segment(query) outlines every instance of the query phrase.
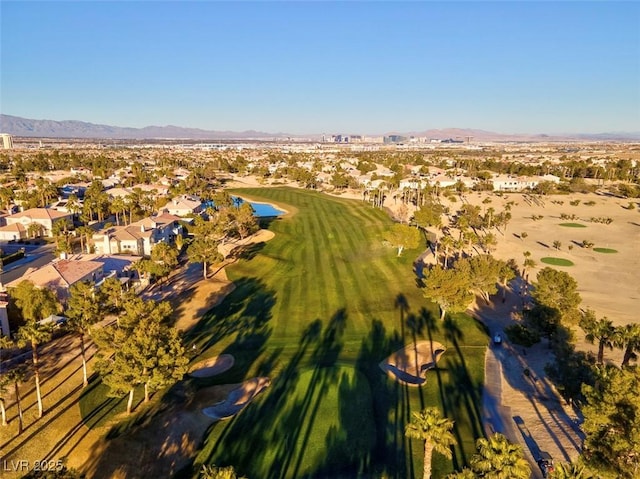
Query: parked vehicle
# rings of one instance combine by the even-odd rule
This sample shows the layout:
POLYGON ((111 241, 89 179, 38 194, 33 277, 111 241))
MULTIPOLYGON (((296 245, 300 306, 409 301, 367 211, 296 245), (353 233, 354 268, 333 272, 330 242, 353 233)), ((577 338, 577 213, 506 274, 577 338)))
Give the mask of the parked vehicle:
POLYGON ((544 478, 547 478, 549 474, 554 471, 553 459, 549 453, 545 451, 541 451, 540 456, 537 461, 538 464, 542 472, 544 478))

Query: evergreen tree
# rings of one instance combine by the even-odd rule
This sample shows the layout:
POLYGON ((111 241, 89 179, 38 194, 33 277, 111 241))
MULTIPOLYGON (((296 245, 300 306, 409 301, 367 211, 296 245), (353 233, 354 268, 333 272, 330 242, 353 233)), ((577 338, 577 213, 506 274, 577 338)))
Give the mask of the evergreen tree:
POLYGON ((400 256, 405 248, 410 249, 417 248, 420 244, 420 235, 419 231, 407 225, 401 224, 394 224, 384 235, 384 239, 390 243, 394 247, 398 249, 397 257, 400 256))
POLYGON ((441 310, 441 320, 444 320, 447 311, 454 312, 463 312, 473 300, 473 295, 470 291, 471 287, 471 281, 468 272, 464 269, 451 268, 445 270, 439 264, 431 268, 424 282, 423 293, 425 297, 438 304, 441 310))
POLYGON ((586 403, 582 410, 585 419, 582 428, 586 435, 583 454, 588 464, 598 471, 602 470, 622 478, 636 478, 640 469, 640 393, 640 371, 637 366, 620 369, 610 366, 600 369, 596 386, 583 386, 586 403))

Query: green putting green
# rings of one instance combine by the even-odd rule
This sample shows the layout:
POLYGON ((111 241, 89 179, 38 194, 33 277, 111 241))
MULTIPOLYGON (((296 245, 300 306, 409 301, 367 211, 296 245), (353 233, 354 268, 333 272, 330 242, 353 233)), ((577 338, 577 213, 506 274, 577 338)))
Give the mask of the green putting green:
POLYGON ((609 254, 618 253, 618 251, 614 249, 609 248, 595 247, 597 248, 593 248, 593 251, 601 253, 609 254))
POLYGON ((545 257, 540 260, 543 263, 556 266, 572 266, 575 264, 571 261, 566 259, 553 257, 545 257))
POLYGON ((586 228, 587 226, 583 224, 577 223, 560 223, 559 225, 564 227, 581 228, 586 228))

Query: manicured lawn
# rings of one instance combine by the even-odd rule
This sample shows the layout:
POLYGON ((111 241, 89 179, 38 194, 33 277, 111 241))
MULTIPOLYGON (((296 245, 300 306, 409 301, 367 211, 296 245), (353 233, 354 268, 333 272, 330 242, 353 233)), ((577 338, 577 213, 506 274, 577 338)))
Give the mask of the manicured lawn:
POLYGON ((372 396, 368 381, 364 375, 352 367, 342 366, 320 367, 304 370, 295 379, 279 376, 267 397, 253 405, 240 415, 224 437, 225 447, 216 451, 213 456, 214 462, 226 461, 236 465, 251 477, 281 477, 282 473, 289 477, 304 477, 323 471, 353 471, 354 475, 367 470, 376 438, 372 396))
POLYGON ((559 225, 564 227, 581 228, 586 228, 587 226, 583 224, 577 223, 560 223, 559 225))
MULTIPOLYGON (((248 252, 249 259, 228 267, 228 275, 238 286, 221 305, 207 314, 192 334, 201 345, 212 347, 217 354, 232 353, 237 359, 234 369, 207 384, 231 382, 258 375, 269 375, 273 385, 239 416, 212 429, 195 463, 234 464, 247 477, 356 477, 360 474, 387 475, 391 477, 421 477, 423 451, 421 441, 406 441, 403 432, 412 412, 431 404, 439 405, 456 423, 456 433, 463 447, 456 449, 454 463, 461 466, 474 450, 474 439, 481 435, 480 406, 486 333, 472 318, 461 315, 441 325, 436 307, 424 300, 412 272, 412 263, 420 250, 407 251, 398 259, 395 250, 382 244, 382 234, 392 224, 385 213, 360 202, 299 190, 280 188, 233 191, 246 198, 272 202, 295 214, 271 222, 268 227, 277 235, 272 240, 248 252), (449 346, 437 370, 429 372, 427 385, 419 389, 401 385, 384 375, 377 364, 389 354, 414 339, 432 338, 449 346), (325 457, 325 463, 306 458, 300 440, 314 438, 312 457, 325 457), (343 426, 348 415, 356 415, 358 428, 343 426), (355 368, 360 374, 345 376, 344 367, 355 368), (362 390, 370 391, 371 403, 366 407, 362 402, 369 395, 362 390), (300 401, 300 392, 307 390, 306 401, 300 401)), ((436 458, 434 477, 442 477, 452 470, 452 462, 436 458)))
POLYGON ((575 264, 571 261, 566 259, 553 257, 544 257, 539 260, 543 263, 556 266, 572 266, 575 264))
POLYGON ((618 253, 618 251, 614 249, 609 248, 595 247, 597 248, 593 248, 593 251, 601 253, 609 254, 618 253))
MULTIPOLYGON (((276 234, 269 242, 251 247, 239 261, 226 269, 237 288, 218 306, 209 311, 185 339, 197 342, 204 357, 228 353, 235 357, 235 367, 218 377, 187 381, 188 388, 233 383, 257 376, 270 376, 272 385, 235 418, 212 425, 202 444, 192 469, 181 471, 180 477, 194 477, 202 464, 234 465, 239 472, 252 479, 311 477, 352 478, 359 477, 413 478, 422 476, 423 442, 404 439, 404 428, 413 413, 428 405, 436 405, 455 421, 455 433, 460 442, 451 461, 435 456, 433 478, 438 478, 463 465, 475 450, 474 439, 482 435, 480 416, 484 355, 488 336, 480 324, 463 314, 441 323, 437 307, 424 299, 411 268, 422 247, 396 256, 396 250, 383 244, 382 235, 392 224, 386 213, 363 203, 297 189, 238 189, 231 192, 252 200, 270 202, 293 214, 263 224, 276 234), (429 372, 423 388, 402 386, 383 373, 378 364, 392 352, 413 341, 428 338, 438 341, 448 347, 437 368, 429 372)), ((102 390, 100 401, 85 398, 86 407, 108 407, 102 390)))

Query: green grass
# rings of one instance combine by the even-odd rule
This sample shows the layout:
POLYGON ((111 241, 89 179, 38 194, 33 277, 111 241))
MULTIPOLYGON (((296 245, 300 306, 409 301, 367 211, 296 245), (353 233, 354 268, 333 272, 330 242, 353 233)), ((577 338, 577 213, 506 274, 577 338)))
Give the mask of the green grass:
POLYGON ((586 228, 587 226, 583 224, 577 223, 560 223, 559 225, 564 227, 579 228, 586 228))
POLYGON ((566 259, 553 257, 545 257, 540 260, 543 263, 556 266, 572 266, 575 264, 571 261, 566 259))
POLYGON ((597 248, 593 248, 593 251, 601 253, 609 254, 618 253, 618 251, 614 249, 609 248, 595 247, 597 248))
POLYGON ((280 376, 277 384, 273 384, 269 394, 237 418, 235 427, 231 429, 225 439, 227 446, 214 457, 214 462, 225 461, 235 464, 243 464, 242 469, 249 469, 254 474, 264 471, 286 471, 289 477, 306 477, 320 472, 348 469, 363 473, 373 448, 376 436, 371 389, 365 376, 352 367, 344 366, 329 367, 318 367, 302 371, 285 398, 281 397, 282 388, 289 389, 286 378, 280 376), (279 440, 264 449, 266 427, 279 440))
POLYGON ((275 236, 271 241, 249 248, 242 259, 226 269, 236 288, 221 304, 206 314, 186 339, 198 342, 203 357, 227 353, 235 355, 235 367, 218 377, 190 382, 195 387, 238 382, 254 376, 270 376, 273 384, 236 418, 213 424, 203 442, 192 470, 183 470, 180 477, 192 477, 202 464, 234 465, 238 471, 250 478, 330 477, 334 478, 383 477, 409 478, 422 476, 423 442, 404 439, 404 428, 413 412, 434 404, 455 420, 455 433, 460 442, 451 461, 435 455, 433 478, 441 477, 464 464, 475 450, 474 440, 483 434, 480 420, 481 396, 487 333, 481 325, 467 315, 457 315, 442 324, 436 306, 424 299, 416 281, 412 263, 424 246, 396 258, 396 250, 383 244, 383 234, 392 224, 386 213, 361 202, 292 188, 233 190, 233 194, 282 206, 292 215, 267 221, 275 236), (379 362, 410 341, 432 338, 448 347, 436 370, 429 371, 426 386, 416 388, 400 385, 381 372, 379 362))
MULTIPOLYGON (((210 345, 218 352, 236 355, 236 367, 217 380, 220 384, 258 375, 268 375, 274 379, 270 391, 234 420, 213 428, 196 462, 243 465, 238 469, 249 477, 300 477, 295 465, 303 452, 286 445, 309 427, 323 430, 327 415, 338 417, 348 403, 332 409, 296 408, 296 395, 308 369, 354 366, 367 380, 372 396, 374 444, 370 450, 357 452, 340 466, 332 465, 332 477, 356 477, 362 472, 399 477, 420 477, 422 465, 422 443, 404 439, 403 430, 412 412, 430 404, 441 406, 456 422, 456 432, 462 446, 456 449, 454 465, 461 466, 474 450, 474 439, 482 434, 479 413, 486 333, 476 321, 461 314, 444 325, 439 324, 437 307, 425 301, 412 273, 412 263, 420 250, 407 251, 398 259, 395 249, 383 245, 382 235, 392 224, 384 212, 357 201, 345 200, 307 191, 282 188, 233 191, 243 196, 280 205, 295 214, 269 223, 275 238, 247 253, 251 259, 228 268, 228 274, 238 287, 219 307, 209 312, 193 334, 203 346, 210 345), (419 388, 403 387, 380 372, 378 362, 413 339, 414 329, 418 340, 431 336, 450 348, 441 360, 441 369, 430 372, 426 387, 419 388), (252 441, 235 440, 253 428, 252 441)), ((441 477, 452 470, 452 462, 436 458, 434 477, 441 477)), ((331 391, 331 381, 317 385, 315 394, 322 398, 331 391)), ((352 404, 356 395, 343 387, 341 401, 352 404)), ((335 445, 327 439, 320 442, 328 458, 335 445)), ((319 464, 304 477, 323 476, 323 465, 319 464)), ((339 438, 349 431, 335 431, 339 438)))

